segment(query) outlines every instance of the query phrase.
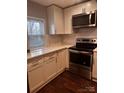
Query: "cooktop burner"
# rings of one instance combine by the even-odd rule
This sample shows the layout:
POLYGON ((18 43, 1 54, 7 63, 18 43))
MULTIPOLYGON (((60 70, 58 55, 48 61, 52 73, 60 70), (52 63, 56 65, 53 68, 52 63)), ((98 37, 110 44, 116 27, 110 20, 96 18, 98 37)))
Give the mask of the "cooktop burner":
POLYGON ((71 49, 81 51, 91 51, 92 52, 97 46, 96 39, 90 38, 77 38, 76 41, 76 45, 72 47, 69 48, 71 49))

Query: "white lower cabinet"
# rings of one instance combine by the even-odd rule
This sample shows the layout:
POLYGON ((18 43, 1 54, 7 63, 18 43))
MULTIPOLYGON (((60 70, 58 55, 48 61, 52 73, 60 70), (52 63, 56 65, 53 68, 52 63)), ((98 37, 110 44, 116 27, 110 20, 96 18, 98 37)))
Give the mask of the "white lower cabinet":
POLYGON ((65 70, 65 58, 66 60, 65 50, 60 50, 59 52, 58 50, 57 57, 57 72, 59 72, 63 70, 64 68, 65 70))
POLYGON ((67 61, 67 49, 65 49, 52 53, 48 54, 44 56, 43 55, 41 60, 41 58, 37 60, 35 59, 37 61, 30 62, 28 65, 28 77, 29 87, 30 93, 34 93, 41 87, 47 83, 61 73, 65 69, 68 62, 67 61))
POLYGON ((97 52, 94 52, 93 57, 93 64, 92 77, 93 81, 96 81, 97 79, 97 52))
POLYGON ((44 73, 44 66, 42 62, 41 63, 39 62, 35 62, 37 63, 30 64, 30 66, 28 68, 28 79, 29 85, 29 89, 31 93, 37 89, 37 88, 43 84, 45 80, 44 73))
POLYGON ((45 79, 47 80, 51 79, 56 73, 57 71, 56 60, 57 62, 56 58, 56 54, 54 54, 50 55, 52 54, 46 56, 44 62, 45 62, 44 66, 45 64, 44 74, 45 72, 45 79))

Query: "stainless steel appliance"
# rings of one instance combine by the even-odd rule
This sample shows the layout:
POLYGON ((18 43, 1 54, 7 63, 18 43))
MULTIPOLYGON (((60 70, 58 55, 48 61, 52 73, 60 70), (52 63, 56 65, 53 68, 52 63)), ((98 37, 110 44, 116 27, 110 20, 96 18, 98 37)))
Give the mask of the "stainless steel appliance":
POLYGON ((88 13, 83 13, 75 15, 72 16, 72 24, 73 28, 77 28, 86 27, 96 27, 97 23, 97 19, 96 21, 97 17, 97 13, 96 10, 94 11, 92 11, 88 13))
POLYGON ((71 47, 70 46, 69 51, 70 67, 69 70, 74 73, 79 74, 84 77, 88 79, 91 79, 92 72, 93 56, 93 48, 94 50, 97 46, 96 39, 90 38, 77 38, 76 42, 76 46, 71 47))

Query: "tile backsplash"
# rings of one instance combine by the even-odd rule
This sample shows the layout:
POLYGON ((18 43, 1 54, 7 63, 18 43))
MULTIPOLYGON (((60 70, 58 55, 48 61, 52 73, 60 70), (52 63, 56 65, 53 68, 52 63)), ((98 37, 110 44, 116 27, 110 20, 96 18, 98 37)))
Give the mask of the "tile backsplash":
POLYGON ((45 43, 46 47, 57 46, 64 44, 68 44, 75 45, 75 42, 76 38, 82 37, 85 38, 97 38, 97 28, 81 28, 83 29, 74 30, 74 33, 73 34, 69 34, 57 35, 47 35, 45 36, 46 44, 45 43))
POLYGON ((80 29, 74 30, 74 33, 69 35, 63 35, 63 41, 62 39, 63 44, 70 44, 74 45, 75 43, 76 38, 82 37, 85 38, 97 38, 97 28, 84 28, 80 29))
POLYGON ((76 38, 82 37, 83 38, 97 38, 97 28, 82 28, 84 29, 75 30, 73 34, 69 34, 57 35, 45 35, 44 38, 45 42, 44 40, 45 45, 43 46, 48 47, 58 46, 64 44, 65 44, 69 45, 67 44, 75 45, 75 42, 76 38))
POLYGON ((46 35, 45 38, 46 42, 45 46, 48 47, 54 46, 58 46, 62 44, 62 39, 61 35, 46 35))

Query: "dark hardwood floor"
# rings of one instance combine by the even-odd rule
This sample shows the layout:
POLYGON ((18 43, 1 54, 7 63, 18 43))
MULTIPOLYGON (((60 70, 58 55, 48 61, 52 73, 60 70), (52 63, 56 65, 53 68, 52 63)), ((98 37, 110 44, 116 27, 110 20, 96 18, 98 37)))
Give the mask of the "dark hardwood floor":
POLYGON ((45 86, 40 90, 36 93, 97 93, 97 86, 96 82, 95 82, 85 79, 82 77, 78 75, 72 73, 68 71, 66 71, 64 72, 57 77, 45 86))

